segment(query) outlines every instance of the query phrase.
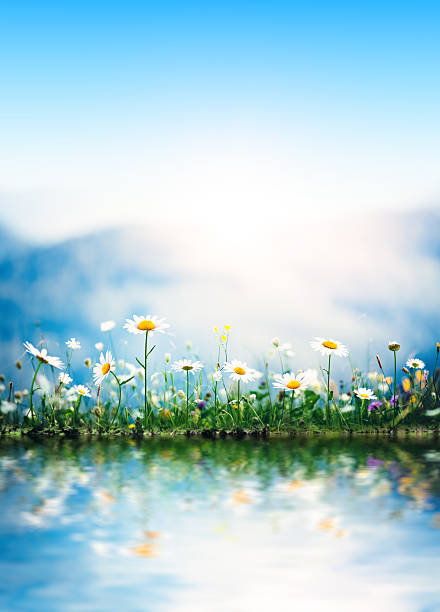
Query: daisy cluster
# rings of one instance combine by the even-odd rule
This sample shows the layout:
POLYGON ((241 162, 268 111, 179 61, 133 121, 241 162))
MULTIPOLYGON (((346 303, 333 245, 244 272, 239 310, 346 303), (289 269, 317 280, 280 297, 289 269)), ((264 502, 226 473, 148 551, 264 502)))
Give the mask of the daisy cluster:
MULTIPOLYGON (((250 407, 256 400, 258 391, 246 395, 243 385, 254 384, 258 390, 263 388, 271 403, 270 387, 274 390, 284 407, 284 398, 289 397, 291 410, 294 406, 294 399, 310 392, 312 396, 326 398, 326 410, 336 408, 341 416, 361 405, 361 420, 363 405, 368 405, 368 413, 379 413, 386 406, 392 410, 399 406, 399 393, 410 394, 417 384, 421 390, 427 385, 428 377, 424 361, 412 355, 403 369, 409 376, 401 382, 401 392, 394 378, 385 376, 379 355, 377 359, 381 372, 369 372, 366 378, 354 369, 351 388, 345 392, 337 388, 330 375, 333 356, 342 359, 349 357, 347 345, 332 337, 315 337, 310 343, 311 348, 325 358, 325 366, 321 367, 322 379, 316 369, 293 369, 285 366, 294 355, 291 344, 281 342, 279 338, 273 338, 269 358, 279 359, 279 372, 269 372, 266 364, 265 372, 259 371, 243 360, 229 358, 230 325, 214 329, 218 345, 217 363, 214 370, 206 372, 205 363, 196 358, 183 358, 172 361, 170 353, 165 354, 165 366, 162 372, 148 373, 149 357, 155 346, 149 348, 148 341, 156 335, 168 334, 170 326, 165 319, 152 314, 134 316, 126 319, 123 329, 130 334, 143 337, 143 353, 135 365, 116 359, 112 351, 101 342, 94 344, 99 356, 93 366, 91 358, 84 359, 85 365, 91 370, 96 391, 85 381, 73 383, 71 367, 72 354, 81 349, 81 343, 74 337, 66 341, 66 362, 57 356, 49 355, 46 347, 25 342, 24 347, 33 360, 34 374, 30 391, 20 397, 29 397, 28 415, 34 415, 33 397, 35 393, 49 393, 49 383, 42 373, 44 368, 60 371, 55 389, 60 401, 74 402, 77 410, 82 399, 91 398, 99 403, 94 408, 96 415, 101 415, 99 402, 104 384, 110 380, 113 384, 108 387, 110 398, 119 401, 116 412, 119 416, 122 392, 125 387, 136 391, 139 405, 144 404, 142 416, 148 423, 154 408, 173 415, 168 407, 170 401, 175 408, 180 400, 185 400, 187 419, 189 409, 198 410, 214 404, 216 411, 218 398, 238 410, 244 401, 250 407), (186 379, 186 391, 179 389, 174 378, 180 374, 186 379), (203 380, 208 381, 212 391, 202 392, 203 380), (166 387, 161 397, 158 387, 161 377, 166 387)), ((3 399, 2 394, 7 390, 0 382, 1 412, 12 412, 13 398, 3 399)), ((109 336, 108 340, 111 347, 111 332, 117 326, 113 320, 101 322, 100 330, 109 336)), ((387 345, 395 360, 401 345, 394 340, 387 345)), ((127 425, 132 420, 126 408, 127 425)), ((192 344, 188 341, 186 347, 189 352, 192 344)), ((437 344, 437 357, 440 350, 437 344)))

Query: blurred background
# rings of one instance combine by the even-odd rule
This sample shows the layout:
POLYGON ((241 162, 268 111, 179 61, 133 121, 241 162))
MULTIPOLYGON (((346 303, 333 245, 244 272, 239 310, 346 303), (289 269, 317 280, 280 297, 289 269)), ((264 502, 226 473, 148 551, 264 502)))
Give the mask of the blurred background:
POLYGON ((431 368, 439 333, 440 242, 439 181, 440 154, 439 9, 438 3, 371 2, 367 5, 344 2, 130 2, 15 2, 3 7, 0 28, 0 370, 7 371, 23 354, 22 341, 46 338, 53 353, 65 352, 65 340, 74 335, 90 354, 96 341, 109 341, 100 331, 100 322, 111 319, 117 323, 112 338, 119 357, 143 348, 121 328, 126 316, 151 313, 166 317, 175 336, 160 338, 161 354, 171 349, 174 359, 186 355, 185 341, 191 339, 194 351, 207 361, 217 359, 213 325, 231 324, 231 355, 260 365, 274 335, 293 345, 295 367, 314 367, 319 360, 308 344, 315 335, 335 337, 350 347, 353 366, 373 368, 376 351, 384 354, 388 340, 400 340, 403 358, 417 353, 431 368))

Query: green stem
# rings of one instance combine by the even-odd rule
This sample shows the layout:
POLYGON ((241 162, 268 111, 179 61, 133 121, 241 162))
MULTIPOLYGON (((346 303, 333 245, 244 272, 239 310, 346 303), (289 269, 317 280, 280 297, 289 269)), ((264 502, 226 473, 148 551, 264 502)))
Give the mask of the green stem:
POLYGON ((393 392, 393 429, 394 427, 395 419, 396 415, 397 401, 396 393, 397 373, 397 366, 396 351, 393 352, 394 356, 394 371, 393 392))
POLYGON ((329 426, 330 416, 330 376, 331 358, 331 354, 329 354, 328 364, 327 377, 327 423, 329 426))
POLYGON ((111 422, 111 425, 109 426, 112 426, 114 422, 116 417, 119 413, 120 406, 121 400, 121 385, 119 380, 116 374, 111 370, 110 371, 111 373, 116 380, 118 384, 118 389, 119 393, 118 404, 116 411, 111 422))
POLYGON ((30 392, 30 409, 33 421, 35 417, 36 419, 36 415, 35 412, 33 408, 33 400, 34 386, 36 378, 36 377, 41 366, 41 362, 40 360, 36 369, 32 380, 30 392))
POLYGON ((147 395, 147 369, 148 347, 148 331, 147 329, 145 338, 144 373, 144 415, 145 427, 147 427, 148 402, 147 395))
POLYGON ((240 380, 238 380, 237 383, 237 409, 238 417, 240 421, 240 425, 241 424, 240 405, 241 398, 240 391, 240 380))
POLYGON ((189 415, 189 372, 187 369, 186 376, 186 426, 188 429, 189 415))

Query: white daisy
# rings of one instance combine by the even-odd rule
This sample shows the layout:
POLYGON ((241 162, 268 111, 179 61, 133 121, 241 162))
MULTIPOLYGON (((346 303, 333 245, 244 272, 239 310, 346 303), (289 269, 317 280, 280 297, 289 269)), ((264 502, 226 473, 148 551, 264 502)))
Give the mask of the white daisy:
POLYGON ((313 350, 318 351, 324 356, 328 356, 334 354, 341 357, 345 357, 348 356, 349 352, 346 346, 342 344, 338 341, 333 339, 329 339, 321 337, 315 337, 315 341, 310 342, 310 346, 311 346, 313 350))
POLYGON ((373 390, 365 388, 360 388, 355 390, 354 391, 355 395, 362 400, 376 400, 377 396, 374 394, 373 390))
POLYGON ((61 374, 60 372, 58 379, 61 384, 67 385, 71 383, 72 381, 72 379, 67 372, 62 372, 61 374))
POLYGON ((77 350, 81 348, 80 342, 75 339, 76 338, 71 338, 70 340, 66 341, 66 345, 71 349, 73 350, 77 350))
POLYGON ((101 323, 100 326, 101 331, 104 332, 110 331, 114 328, 116 324, 115 321, 111 320, 109 320, 101 323))
POLYGON ((309 378, 307 374, 303 372, 297 373, 296 377, 293 372, 280 375, 276 375, 273 384, 274 387, 289 392, 301 391, 307 388, 309 382, 309 378))
POLYGON ((73 391, 75 391, 78 395, 86 397, 91 397, 91 392, 86 385, 76 385, 73 387, 73 391))
POLYGON ((112 356, 111 352, 107 351, 105 356, 101 351, 101 353, 99 362, 96 363, 93 370, 94 382, 96 386, 100 386, 105 378, 107 377, 111 370, 115 367, 115 363, 112 356))
POLYGON ((193 361, 186 359, 176 361, 172 366, 172 370, 177 371, 190 372, 195 373, 201 370, 205 365, 199 361, 193 361))
POLYGON ((148 332, 151 334, 156 332, 165 333, 164 329, 170 328, 170 324, 164 323, 164 318, 160 319, 155 315, 151 315, 143 316, 133 315, 133 319, 126 319, 126 323, 123 327, 129 332, 135 334, 142 334, 148 332))
POLYGON ((213 382, 220 382, 222 379, 222 375, 220 370, 217 370, 210 374, 210 378, 211 378, 213 382))
POLYGON ((425 367, 425 363, 421 360, 417 358, 409 358, 406 363, 407 366, 412 368, 415 369, 422 369, 425 367))
POLYGON ((250 368, 249 370, 251 373, 254 379, 259 379, 263 377, 263 373, 257 370, 250 368))
POLYGON ((238 360, 233 360, 230 362, 226 362, 224 366, 224 372, 230 373, 230 377, 233 381, 246 383, 255 381, 255 370, 248 367, 246 363, 238 360))
POLYGON ((104 347, 104 344, 102 342, 98 342, 95 344, 95 348, 99 351, 102 351, 104 347))
POLYGON ((37 358, 41 363, 46 364, 59 369, 63 369, 64 365, 61 360, 57 357, 52 357, 47 355, 47 351, 45 348, 40 351, 29 342, 25 342, 24 346, 28 352, 37 358))

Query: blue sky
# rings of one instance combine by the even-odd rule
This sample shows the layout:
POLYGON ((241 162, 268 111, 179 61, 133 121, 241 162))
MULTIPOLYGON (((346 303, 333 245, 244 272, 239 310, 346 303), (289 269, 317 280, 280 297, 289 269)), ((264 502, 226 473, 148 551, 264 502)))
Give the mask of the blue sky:
POLYGON ((269 203, 274 213, 321 214, 326 211, 397 209, 437 205, 440 127, 439 39, 438 30, 440 7, 432 3, 284 3, 280 2, 216 3, 135 2, 115 3, 44 3, 16 2, 3 6, 0 27, 0 127, 2 136, 0 182, 0 218, 23 234, 48 239, 62 238, 89 229, 144 219, 161 225, 164 214, 182 224, 192 214, 210 224, 222 214, 243 224, 269 203), (71 215, 72 207, 81 215, 71 215))

